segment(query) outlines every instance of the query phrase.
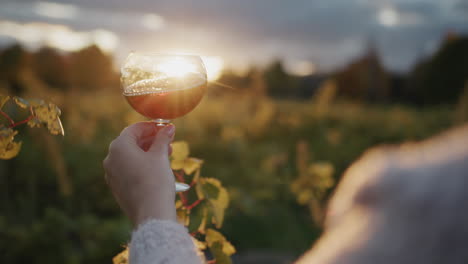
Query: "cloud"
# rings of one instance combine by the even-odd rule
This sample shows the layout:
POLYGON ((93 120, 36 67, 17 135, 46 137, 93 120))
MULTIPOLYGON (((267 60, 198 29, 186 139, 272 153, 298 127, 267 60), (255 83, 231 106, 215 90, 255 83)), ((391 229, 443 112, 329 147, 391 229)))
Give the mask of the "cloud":
POLYGON ((22 24, 4 20, 0 20, 0 36, 4 36, 18 41, 33 49, 45 45, 67 51, 76 51, 92 44, 95 44, 100 47, 103 51, 108 52, 114 51, 118 44, 119 40, 117 36, 112 32, 102 29, 97 29, 90 31, 75 31, 64 25, 59 25, 43 23, 30 23, 22 24))
POLYGON ((113 32, 120 38, 120 45, 117 50, 118 57, 132 49, 145 50, 184 50, 205 55, 215 55, 223 57, 227 64, 246 65, 252 62, 265 63, 276 57, 281 57, 292 62, 297 61, 308 61, 317 65, 318 69, 328 69, 340 66, 362 53, 367 40, 375 40, 387 66, 395 70, 407 70, 421 54, 421 50, 426 50, 429 43, 437 43, 447 30, 452 29, 468 33, 468 4, 466 0, 292 0, 242 0, 230 1, 208 0, 137 0, 133 1, 121 0, 112 1, 112 5, 103 0, 62 0, 61 4, 48 2, 8 2, 0 4, 0 17, 13 21, 24 22, 38 21, 63 24, 76 31, 89 31, 99 28, 113 32))
POLYGON ((0 4, 0 18, 25 22, 37 21, 55 24, 59 23, 83 30, 91 30, 98 27, 112 30, 127 31, 133 31, 141 33, 155 31, 165 28, 165 19, 159 15, 153 12, 122 11, 111 9, 104 9, 84 7, 72 4, 68 4, 40 1, 42 2, 8 2, 0 4))

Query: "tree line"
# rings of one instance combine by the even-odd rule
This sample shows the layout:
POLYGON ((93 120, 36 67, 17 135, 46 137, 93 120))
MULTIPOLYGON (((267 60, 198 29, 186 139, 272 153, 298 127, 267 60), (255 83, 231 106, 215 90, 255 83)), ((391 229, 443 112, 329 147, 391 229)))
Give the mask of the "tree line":
MULTIPOLYGON (((243 90, 249 90, 276 98, 307 99, 314 95, 326 80, 333 80, 336 86, 338 95, 348 99, 372 103, 388 103, 395 102, 421 105, 444 104, 455 103, 462 93, 468 80, 468 36, 449 34, 435 53, 416 64, 411 71, 405 74, 390 73, 382 64, 377 51, 371 47, 364 54, 338 70, 326 73, 318 73, 307 76, 295 76, 287 73, 281 60, 276 60, 263 69, 252 67, 247 74, 242 76, 235 74, 227 69, 217 82, 243 90)), ((46 46, 32 53, 18 44, 0 50, 0 87, 13 94, 22 94, 26 88, 25 78, 34 78, 52 89, 93 91, 103 89, 116 89, 119 85, 119 74, 116 69, 111 55, 103 53, 97 46, 91 46, 75 52, 66 53, 46 46)), ((213 93, 219 93, 225 90, 217 90, 213 93)))

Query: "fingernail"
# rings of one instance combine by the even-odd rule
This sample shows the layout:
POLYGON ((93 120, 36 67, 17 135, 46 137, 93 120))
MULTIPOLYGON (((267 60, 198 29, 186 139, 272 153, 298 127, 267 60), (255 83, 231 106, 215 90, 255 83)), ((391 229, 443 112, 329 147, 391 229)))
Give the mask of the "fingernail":
POLYGON ((175 126, 173 125, 168 125, 168 127, 166 129, 166 134, 170 137, 174 136, 175 130, 175 126))

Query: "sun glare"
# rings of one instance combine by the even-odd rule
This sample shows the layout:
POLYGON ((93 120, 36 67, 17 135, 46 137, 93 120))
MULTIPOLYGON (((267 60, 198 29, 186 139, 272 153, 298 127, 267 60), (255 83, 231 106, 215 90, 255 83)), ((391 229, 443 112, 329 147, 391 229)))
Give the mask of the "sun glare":
MULTIPOLYGON (((186 60, 182 57, 181 57, 176 60, 169 61, 158 66, 158 70, 168 75, 176 77, 182 77, 186 75, 191 72, 197 72, 196 67, 190 61, 186 60)), ((214 81, 218 79, 222 73, 224 65, 224 62, 222 58, 218 56, 206 56, 200 55, 201 58, 206 69, 208 81, 214 81)), ((181 54, 195 54, 193 52, 170 51, 170 53, 181 54)))
POLYGON ((207 71, 207 77, 209 81, 213 81, 217 80, 220 76, 222 72, 224 64, 224 62, 221 57, 215 56, 202 56, 202 59, 207 71))
POLYGON ((189 61, 181 57, 174 60, 169 60, 166 62, 162 63, 157 66, 157 70, 168 75, 168 76, 179 77, 183 77, 190 73, 198 72, 197 71, 196 65, 195 65, 189 61))

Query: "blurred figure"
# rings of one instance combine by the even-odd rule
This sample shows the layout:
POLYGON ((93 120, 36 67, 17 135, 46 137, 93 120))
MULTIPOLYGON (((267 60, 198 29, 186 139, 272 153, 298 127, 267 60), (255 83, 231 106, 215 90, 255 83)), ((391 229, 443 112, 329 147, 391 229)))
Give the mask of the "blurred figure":
POLYGON ((443 134, 421 143, 410 143, 395 147, 382 147, 369 151, 346 172, 330 203, 324 234, 315 247, 303 256, 297 263, 344 264, 398 263, 403 264, 425 263, 423 264, 468 263, 468 193, 466 189, 468 185, 468 125, 443 134))
MULTIPOLYGON (((376 264, 394 263, 407 264, 422 263, 427 264, 468 263, 468 192, 464 189, 468 184, 468 125, 420 143, 405 144, 398 147, 382 147, 369 151, 346 172, 330 204, 326 222, 325 233, 318 243, 297 262, 300 264, 376 264)), ((130 264, 163 263, 200 263, 187 230, 175 221, 174 194, 174 182, 170 178, 167 156, 168 147, 174 131, 169 129, 163 130, 156 135, 153 127, 147 123, 138 123, 127 128, 111 145, 109 154, 104 163, 107 174, 107 180, 119 204, 136 226, 130 246, 130 264), (142 144, 148 144, 149 136, 152 144, 147 151, 142 151, 142 144)))

